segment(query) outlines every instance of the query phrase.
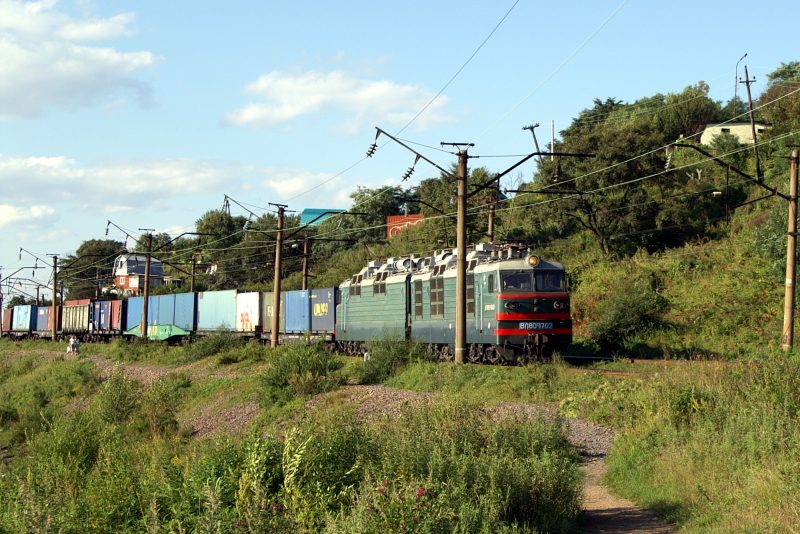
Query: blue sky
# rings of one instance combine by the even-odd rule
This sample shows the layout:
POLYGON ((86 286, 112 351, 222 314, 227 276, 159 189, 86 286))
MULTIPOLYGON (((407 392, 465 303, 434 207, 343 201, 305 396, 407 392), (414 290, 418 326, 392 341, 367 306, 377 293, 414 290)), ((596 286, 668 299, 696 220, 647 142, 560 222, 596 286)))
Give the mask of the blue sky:
MULTIPOLYGON (((751 75, 756 77, 755 95, 765 88, 766 75, 782 63, 797 60, 795 5, 789 2, 697 1, 654 2, 642 0, 455 2, 230 2, 47 0, 34 2, 0 1, 0 262, 3 277, 35 261, 27 252, 18 258, 20 246, 37 255, 73 253, 84 239, 104 238, 107 219, 135 234, 140 227, 176 234, 190 229, 205 211, 221 207, 224 195, 260 207, 278 201, 297 211, 307 208, 347 208, 354 187, 397 184, 414 157, 395 145, 384 145, 373 158, 361 162, 378 126, 395 133, 430 104, 400 135, 405 139, 435 147, 442 141, 475 142, 470 154, 488 156, 526 153, 532 150, 532 136, 521 127, 539 121, 539 143, 548 143, 551 120, 560 131, 596 98, 614 97, 628 102, 657 93, 676 92, 703 79, 716 100, 732 98, 736 63, 743 54, 751 75)), ((511 158, 471 159, 471 163, 499 172, 515 161, 511 158)), ((452 155, 418 146, 429 157, 445 168, 455 159, 452 155)), ((408 185, 438 174, 421 161, 408 185)), ((533 162, 503 182, 506 188, 536 171, 533 162)), ((45 282, 50 272, 40 268, 35 276, 45 282)), ((109 238, 125 239, 112 228, 109 238)))

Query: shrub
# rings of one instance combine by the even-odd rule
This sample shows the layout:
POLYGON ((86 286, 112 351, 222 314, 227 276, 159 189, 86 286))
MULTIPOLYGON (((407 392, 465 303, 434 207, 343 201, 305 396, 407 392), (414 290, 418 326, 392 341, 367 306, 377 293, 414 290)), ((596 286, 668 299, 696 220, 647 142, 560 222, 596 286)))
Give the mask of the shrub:
POLYGON ((290 400, 296 396, 310 395, 334 389, 342 383, 342 378, 334 373, 343 366, 338 357, 328 351, 321 345, 287 344, 279 347, 269 355, 269 365, 262 376, 262 380, 265 390, 265 401, 270 404, 281 404, 290 400))
POLYGON ((661 315, 667 307, 667 301, 655 289, 652 282, 643 276, 624 276, 619 278, 615 284, 606 288, 607 293, 601 300, 597 307, 597 315, 591 325, 592 338, 603 348, 621 347, 626 341, 643 332, 654 329, 661 325, 661 315))
POLYGON ((232 333, 218 333, 197 338, 183 348, 184 356, 184 361, 195 361, 236 349, 240 349, 246 345, 247 341, 242 337, 231 334, 232 333))
POLYGON ((178 425, 176 416, 181 394, 180 389, 188 386, 185 377, 178 375, 169 375, 159 379, 146 389, 142 397, 141 406, 141 414, 147 424, 152 435, 163 435, 172 434, 177 431, 178 425))
POLYGON ((91 402, 90 411, 104 423, 119 424, 126 422, 130 416, 138 407, 140 402, 141 386, 135 381, 126 376, 117 368, 101 386, 91 402))
POLYGON ((394 375, 404 368, 409 362, 418 359, 420 354, 424 353, 419 344, 397 339, 383 339, 369 343, 368 358, 358 370, 358 378, 361 384, 369 384, 380 383, 394 375))
POLYGON ((220 353, 217 359, 217 363, 221 365, 226 365, 246 361, 261 361, 265 359, 269 350, 266 346, 255 340, 251 340, 243 345, 228 349, 220 353))

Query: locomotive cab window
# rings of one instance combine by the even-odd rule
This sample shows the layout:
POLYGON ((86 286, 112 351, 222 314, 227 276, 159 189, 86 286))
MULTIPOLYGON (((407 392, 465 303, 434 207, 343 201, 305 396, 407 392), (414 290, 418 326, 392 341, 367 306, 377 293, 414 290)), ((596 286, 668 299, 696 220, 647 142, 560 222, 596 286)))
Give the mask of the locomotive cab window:
POLYGON ((489 293, 493 293, 495 292, 495 288, 494 275, 490 274, 487 279, 487 292, 489 293))
POLYGON ((502 275, 502 291, 506 292, 509 291, 528 291, 532 290, 532 278, 530 272, 523 272, 519 273, 506 273, 502 275))
POLYGON ((559 271, 542 271, 535 274, 536 289, 540 291, 564 291, 566 287, 564 273, 559 271))

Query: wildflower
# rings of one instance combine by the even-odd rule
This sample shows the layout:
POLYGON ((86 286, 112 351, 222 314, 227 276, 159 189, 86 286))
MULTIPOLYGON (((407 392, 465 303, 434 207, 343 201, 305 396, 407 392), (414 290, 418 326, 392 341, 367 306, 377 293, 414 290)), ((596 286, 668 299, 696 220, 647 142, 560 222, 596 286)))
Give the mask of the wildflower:
POLYGON ((418 487, 416 491, 416 494, 418 498, 421 497, 423 497, 427 495, 427 490, 423 487, 418 487))
POLYGON ((384 487, 380 487, 376 490, 377 492, 377 493, 381 495, 385 495, 386 491, 386 488, 384 487))
POLYGON ((283 512, 284 509, 282 505, 281 504, 276 502, 271 505, 273 512, 279 513, 283 512))

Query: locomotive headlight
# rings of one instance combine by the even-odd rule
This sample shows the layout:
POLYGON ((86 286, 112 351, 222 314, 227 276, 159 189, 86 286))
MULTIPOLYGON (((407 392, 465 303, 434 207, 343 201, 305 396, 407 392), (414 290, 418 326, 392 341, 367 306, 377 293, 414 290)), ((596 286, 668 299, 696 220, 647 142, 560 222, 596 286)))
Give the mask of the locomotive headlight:
POLYGON ((526 258, 530 266, 535 267, 540 263, 540 260, 538 256, 534 255, 530 255, 526 258))
POLYGON ((561 301, 555 301, 553 304, 554 309, 561 309, 564 307, 564 303, 561 301))

